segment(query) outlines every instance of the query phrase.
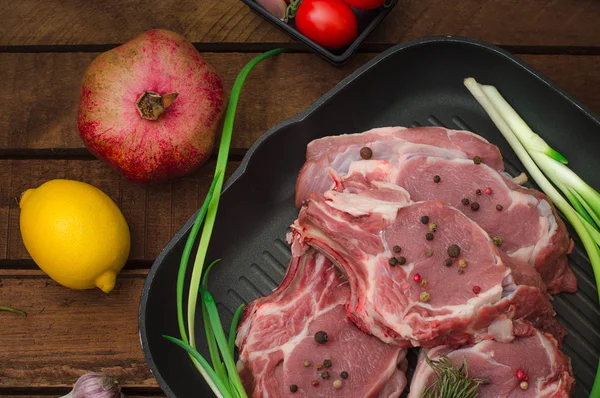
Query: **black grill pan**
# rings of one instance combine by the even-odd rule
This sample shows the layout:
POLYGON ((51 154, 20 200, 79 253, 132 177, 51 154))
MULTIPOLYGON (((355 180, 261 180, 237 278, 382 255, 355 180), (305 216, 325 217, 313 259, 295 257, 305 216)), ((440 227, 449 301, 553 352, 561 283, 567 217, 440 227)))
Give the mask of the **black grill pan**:
MULTIPOLYGON (((415 126, 436 125, 476 132, 501 148, 508 173, 516 175, 524 168, 494 125, 463 85, 463 78, 472 76, 482 83, 495 85, 535 131, 540 132, 547 141, 569 159, 571 168, 595 188, 600 188, 600 177, 596 152, 600 145, 600 120, 582 105, 530 67, 501 49, 475 40, 451 37, 433 37, 416 40, 396 46, 378 56, 343 81, 299 115, 272 128, 257 140, 234 175, 228 180, 221 201, 208 259, 221 258, 221 263, 214 267, 208 282, 227 328, 237 306, 269 293, 282 279, 291 255, 284 236, 298 212, 294 205, 294 191, 297 174, 304 161, 306 146, 313 139, 329 135, 362 131, 375 127, 395 125, 415 126)), ((140 335, 145 356, 158 382, 169 397, 208 397, 212 394, 184 352, 161 338, 162 334, 178 335, 175 296, 176 277, 180 256, 195 215, 172 239, 152 266, 142 294, 139 321, 140 335)), ((564 351, 571 357, 576 380, 576 397, 589 397, 595 375, 600 349, 600 312, 592 268, 579 241, 571 230, 577 245, 569 261, 579 280, 579 291, 575 294, 557 295, 553 302, 560 321, 569 334, 565 340, 564 351)), ((197 341, 204 342, 204 330, 198 314, 197 341)))

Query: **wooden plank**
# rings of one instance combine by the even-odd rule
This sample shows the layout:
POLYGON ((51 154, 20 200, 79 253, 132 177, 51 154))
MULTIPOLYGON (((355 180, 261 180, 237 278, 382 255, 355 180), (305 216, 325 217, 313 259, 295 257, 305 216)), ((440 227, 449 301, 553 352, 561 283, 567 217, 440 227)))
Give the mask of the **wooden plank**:
MULTIPOLYGON (((84 148, 77 132, 77 110, 80 87, 80 79, 87 65, 98 54, 82 53, 42 53, 38 54, 0 54, 0 68, 6 93, 5 106, 0 115, 0 149, 45 148, 84 148)), ((359 54, 343 68, 339 69, 331 67, 318 57, 308 54, 285 54, 276 58, 265 61, 254 69, 245 84, 236 117, 232 148, 248 148, 256 138, 270 127, 298 113, 331 88, 340 80, 373 56, 366 54, 359 54)), ((230 90, 238 73, 254 55, 237 53, 205 53, 205 58, 217 68, 221 75, 226 89, 230 90)))
MULTIPOLYGON (((4 21, 0 26, 0 45, 73 45, 121 43, 150 28, 167 28, 183 34, 191 41, 206 43, 290 43, 292 39, 253 13, 240 0, 200 0, 151 2, 151 6, 143 6, 138 2, 107 0, 83 2, 77 0, 51 1, 24 0, 17 2, 0 2, 0 9, 4 21)), ((458 35, 474 37, 501 44, 540 46, 598 46, 600 11, 600 3, 595 0, 532 0, 525 2, 521 0, 464 0, 459 2, 440 0, 401 0, 375 33, 368 38, 368 42, 389 44, 429 35, 458 35)))
POLYGON ((107 295, 98 290, 75 291, 64 288, 48 278, 40 271, 28 271, 26 275, 13 276, 11 271, 0 271, 0 302, 26 311, 29 316, 23 317, 4 312, 0 313, 3 325, 0 329, 0 387, 67 387, 72 385, 79 376, 89 371, 101 371, 116 377, 124 387, 153 387, 158 386, 144 359, 139 340, 137 322, 139 300, 146 275, 125 271, 119 276, 115 289, 107 295))
MULTIPOLYGON (((84 148, 77 133, 76 118, 79 93, 79 77, 96 54, 74 53, 44 53, 40 54, 0 54, 0 63, 8 96, 0 117, 0 151, 8 155, 21 153, 23 149, 64 148, 84 148)), ((341 80, 374 56, 374 54, 356 54, 344 68, 332 68, 313 54, 283 54, 275 59, 267 60, 253 70, 244 87, 236 118, 232 147, 239 151, 249 147, 259 135, 274 125, 299 113, 341 80)), ((600 113, 600 100, 596 88, 600 86, 600 56, 550 55, 522 55, 524 59, 587 105, 593 111, 600 113)), ((220 71, 226 87, 230 89, 239 71, 253 55, 236 53, 208 53, 204 56, 220 71)), ((128 199, 130 192, 123 191, 123 195, 128 199)))
MULTIPOLYGON (((30 258, 21 240, 19 228, 19 208, 16 200, 24 190, 41 185, 45 181, 58 178, 74 179, 90 183, 107 193, 120 207, 129 223, 132 239, 130 260, 153 260, 173 235, 200 206, 211 183, 215 162, 209 161, 190 176, 171 182, 147 186, 135 184, 125 179, 103 162, 95 160, 0 160, 0 177, 4 170, 12 170, 0 186, 0 216, 9 215, 1 220, 0 228, 8 228, 5 239, 0 239, 0 260, 25 260, 30 258)), ((240 162, 230 162, 227 172, 227 177, 236 169, 240 162)))

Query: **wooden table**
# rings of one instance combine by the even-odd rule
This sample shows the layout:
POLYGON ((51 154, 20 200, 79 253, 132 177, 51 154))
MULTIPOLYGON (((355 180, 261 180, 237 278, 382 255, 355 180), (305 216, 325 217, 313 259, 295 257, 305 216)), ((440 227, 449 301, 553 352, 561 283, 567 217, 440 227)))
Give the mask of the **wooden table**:
POLYGON ((0 69, 2 100, 0 115, 0 305, 12 305, 28 312, 28 318, 0 312, 0 395, 63 395, 80 375, 88 371, 103 371, 117 376, 129 397, 162 394, 143 359, 137 328, 138 302, 147 271, 164 245, 198 207, 206 192, 214 165, 213 159, 192 175, 160 185, 142 186, 128 182, 104 163, 95 159, 85 148, 77 133, 76 118, 80 79, 87 64, 100 53, 152 28, 166 28, 184 34, 219 71, 228 89, 239 71, 256 53, 282 46, 296 50, 260 64, 251 74, 240 101, 234 133, 230 172, 234 170, 245 151, 260 134, 275 124, 300 112, 344 77, 384 49, 405 40, 430 35, 461 35, 482 39, 507 48, 559 84, 594 111, 600 114, 600 0, 402 0, 345 67, 337 70, 258 17, 238 0, 179 0, 146 2, 107 0, 24 0, 0 2, 0 69), (117 202, 128 220, 132 235, 131 257, 109 296, 99 291, 71 291, 56 284, 34 265, 20 239, 18 198, 21 192, 56 177, 82 180, 101 188, 117 202))

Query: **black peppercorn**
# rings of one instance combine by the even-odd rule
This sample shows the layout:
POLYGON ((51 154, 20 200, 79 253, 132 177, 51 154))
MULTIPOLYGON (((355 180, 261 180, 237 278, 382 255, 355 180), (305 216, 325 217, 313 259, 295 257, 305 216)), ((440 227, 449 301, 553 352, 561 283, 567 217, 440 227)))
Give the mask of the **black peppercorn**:
POLYGON ((331 360, 325 359, 327 360, 324 360, 323 365, 325 368, 329 368, 333 365, 332 364, 331 360))
POLYGON ((360 154, 361 158, 367 160, 371 159, 373 154, 372 149, 368 147, 363 147, 362 149, 361 147, 360 154))
POLYGON ((396 245, 393 247, 393 251, 396 253, 400 253, 402 249, 401 248, 400 246, 396 245))
POLYGON ((476 195, 482 195, 482 191, 479 189, 478 189, 475 191, 476 195))
POLYGON ((395 257, 391 257, 389 260, 389 265, 393 266, 397 265, 398 261, 395 257))
POLYGON ((458 245, 455 244, 448 247, 447 252, 449 256, 454 258, 459 256, 460 254, 461 249, 460 248, 458 245))
POLYGON ((314 336, 315 340, 318 344, 325 344, 328 340, 328 336, 326 332, 322 331, 317 331, 314 336))
POLYGON ((439 183, 441 180, 440 176, 439 175, 435 175, 433 178, 433 179, 435 183, 439 183))
POLYGON ((406 258, 402 256, 399 256, 397 259, 399 265, 403 265, 406 264, 406 258))
POLYGON ((321 377, 324 379, 328 379, 330 378, 330 374, 329 371, 325 371, 321 373, 321 377))
POLYGON ((469 199, 465 198, 464 197, 461 201, 463 205, 468 206, 470 203, 469 199))
POLYGON ((434 239, 434 237, 433 233, 430 232, 425 235, 426 239, 430 241, 434 239))
POLYGON ((340 373, 340 377, 343 379, 347 379, 349 375, 348 376, 348 372, 344 371, 343 371, 340 373))
POLYGON ((471 205, 471 210, 475 211, 479 210, 480 206, 478 202, 473 202, 471 205))
POLYGON ((452 266, 452 259, 448 258, 444 260, 444 265, 448 267, 452 266))
POLYGON ((501 204, 497 204, 496 207, 496 208, 498 211, 502 211, 503 210, 503 206, 501 204))
POLYGON ((429 222, 429 217, 427 216, 422 216, 420 219, 421 223, 424 224, 428 224, 429 222))
POLYGON ((482 160, 479 156, 475 156, 473 159, 473 162, 477 165, 481 164, 482 160))
POLYGON ((293 394, 294 393, 298 391, 298 386, 294 384, 290 385, 290 390, 293 394))

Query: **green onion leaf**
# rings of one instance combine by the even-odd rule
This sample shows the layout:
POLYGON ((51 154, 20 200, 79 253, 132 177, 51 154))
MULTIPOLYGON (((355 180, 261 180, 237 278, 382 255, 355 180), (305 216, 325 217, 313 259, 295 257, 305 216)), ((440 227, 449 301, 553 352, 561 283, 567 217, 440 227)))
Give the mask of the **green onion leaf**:
POLYGON ((26 317, 27 315, 27 313, 23 311, 12 307, 6 306, 0 306, 0 311, 5 311, 10 312, 21 315, 26 317))
MULTIPOLYGON (((221 360, 217 344, 212 328, 210 326, 210 321, 205 303, 201 300, 201 305, 203 320, 205 327, 205 331, 211 362, 215 371, 220 378, 225 379, 227 378, 226 370, 222 361, 221 360)), ((201 287, 206 288, 208 276, 212 267, 221 259, 216 259, 207 267, 201 280, 201 287)))
POLYGON ((243 304, 239 306, 234 314, 230 327, 230 329, 228 341, 229 349, 232 356, 234 355, 235 351, 235 341, 237 325, 238 325, 241 314, 245 306, 244 304, 243 304))
POLYGON ((169 341, 174 343, 183 349, 200 364, 203 370, 207 373, 208 377, 204 377, 214 393, 218 396, 225 398, 233 398, 233 397, 228 388, 216 374, 204 357, 195 349, 181 340, 167 335, 162 336, 169 341))

